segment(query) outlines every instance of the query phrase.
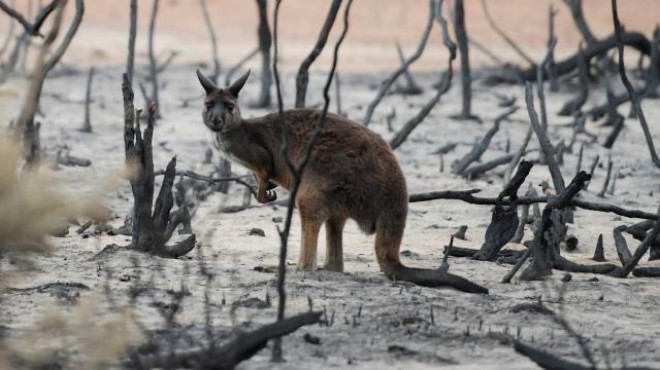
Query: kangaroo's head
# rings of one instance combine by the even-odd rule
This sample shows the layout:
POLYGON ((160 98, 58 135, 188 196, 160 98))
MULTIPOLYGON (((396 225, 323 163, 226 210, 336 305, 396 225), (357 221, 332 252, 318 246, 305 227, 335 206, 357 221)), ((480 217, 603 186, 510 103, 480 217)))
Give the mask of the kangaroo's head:
POLYGON ((241 117, 240 110, 238 106, 238 97, 240 91, 249 77, 250 71, 247 72, 227 88, 223 89, 216 86, 211 79, 206 76, 197 68, 197 75, 202 86, 206 92, 206 96, 204 102, 203 119, 204 123, 211 131, 218 132, 226 131, 239 125, 241 121, 241 117))

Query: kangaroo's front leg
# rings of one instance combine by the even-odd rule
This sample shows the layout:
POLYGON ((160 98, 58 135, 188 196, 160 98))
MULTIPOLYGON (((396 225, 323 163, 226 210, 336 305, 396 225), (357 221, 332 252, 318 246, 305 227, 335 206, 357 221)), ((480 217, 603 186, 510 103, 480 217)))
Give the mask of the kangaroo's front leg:
POLYGON ((269 176, 268 178, 266 174, 254 172, 258 183, 257 198, 257 202, 264 203, 271 202, 277 199, 277 195, 275 191, 269 189, 273 189, 273 183, 269 181, 269 176))

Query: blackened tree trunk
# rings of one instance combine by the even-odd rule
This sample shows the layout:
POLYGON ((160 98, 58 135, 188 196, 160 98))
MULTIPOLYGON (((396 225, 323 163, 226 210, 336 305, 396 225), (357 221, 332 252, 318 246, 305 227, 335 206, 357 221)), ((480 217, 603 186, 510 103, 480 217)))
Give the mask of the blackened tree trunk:
POLYGON ((461 69, 462 102, 462 109, 458 117, 465 119, 472 118, 471 109, 471 77, 469 59, 468 37, 465 26, 465 16, 463 0, 456 0, 455 6, 454 25, 457 42, 460 55, 461 69))
POLYGON ((271 50, 270 52, 272 41, 271 34, 268 23, 267 0, 256 0, 258 8, 259 16, 258 36, 259 42, 259 48, 261 53, 262 59, 261 88, 260 94, 258 99, 254 106, 257 107, 269 107, 271 104, 271 98, 270 89, 272 82, 272 77, 270 64, 271 60, 271 50))
POLYGON ((129 36, 128 51, 126 72, 130 83, 132 89, 133 73, 134 71, 135 47, 137 28, 137 0, 131 0, 130 5, 130 17, 129 36))
POLYGON ((77 31, 82 19, 84 12, 84 0, 76 0, 75 5, 75 14, 71 24, 60 44, 52 53, 50 49, 59 35, 65 3, 60 3, 56 11, 52 26, 41 47, 38 54, 34 70, 26 94, 25 102, 14 127, 14 134, 17 136, 22 136, 24 146, 27 150, 25 154, 28 162, 34 161, 38 159, 39 146, 38 135, 38 124, 35 124, 34 119, 38 110, 41 94, 46 77, 59 61, 67 49, 77 31))

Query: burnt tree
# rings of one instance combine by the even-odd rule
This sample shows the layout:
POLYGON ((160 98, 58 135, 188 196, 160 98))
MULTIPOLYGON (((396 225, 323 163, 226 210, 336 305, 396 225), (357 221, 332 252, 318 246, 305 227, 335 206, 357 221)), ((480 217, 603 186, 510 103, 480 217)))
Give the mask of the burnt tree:
POLYGON ((128 75, 124 72, 122 83, 122 91, 124 106, 124 131, 125 159, 128 166, 136 169, 136 173, 130 180, 133 197, 133 223, 130 248, 142 252, 164 257, 175 258, 186 254, 194 248, 196 241, 195 233, 175 245, 166 245, 181 221, 181 214, 187 211, 184 206, 175 212, 170 212, 174 204, 173 193, 173 185, 176 174, 176 156, 168 163, 159 193, 154 205, 154 170, 152 141, 156 110, 153 104, 149 107, 147 125, 143 132, 140 126, 140 111, 135 111, 133 102, 134 94, 130 86, 128 75))
POLYGON ((254 107, 270 107, 271 103, 271 94, 270 90, 272 82, 272 74, 270 65, 271 61, 271 50, 272 39, 270 29, 268 23, 267 0, 256 0, 258 8, 259 18, 259 23, 257 32, 259 41, 259 49, 262 58, 261 79, 261 87, 258 100, 255 102, 254 107))
POLYGON ((39 151, 37 125, 35 124, 34 120, 38 110, 39 103, 45 80, 48 74, 60 60, 67 49, 76 33, 81 22, 84 12, 84 0, 76 0, 74 17, 65 35, 57 49, 50 51, 58 36, 62 22, 65 2, 57 2, 57 7, 52 26, 39 50, 36 60, 31 79, 28 86, 23 106, 15 123, 14 128, 14 134, 18 137, 22 137, 26 151, 25 156, 27 161, 30 163, 38 159, 39 155, 39 151))
POLYGON ((469 55, 468 38, 465 23, 465 16, 463 0, 456 0, 454 14, 454 28, 460 57, 461 75, 462 99, 462 106, 461 113, 455 117, 465 119, 475 119, 471 112, 471 97, 472 93, 471 88, 471 76, 469 60, 469 55))

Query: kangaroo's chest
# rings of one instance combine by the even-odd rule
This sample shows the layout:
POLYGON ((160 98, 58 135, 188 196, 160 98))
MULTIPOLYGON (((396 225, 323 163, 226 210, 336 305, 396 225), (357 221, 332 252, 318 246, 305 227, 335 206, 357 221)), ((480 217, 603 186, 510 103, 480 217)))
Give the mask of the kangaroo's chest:
POLYGON ((245 148, 245 143, 237 142, 231 138, 228 138, 222 135, 216 134, 214 137, 214 142, 215 146, 218 150, 222 152, 231 160, 241 165, 253 170, 254 164, 248 162, 248 160, 244 155, 246 147, 245 148))

